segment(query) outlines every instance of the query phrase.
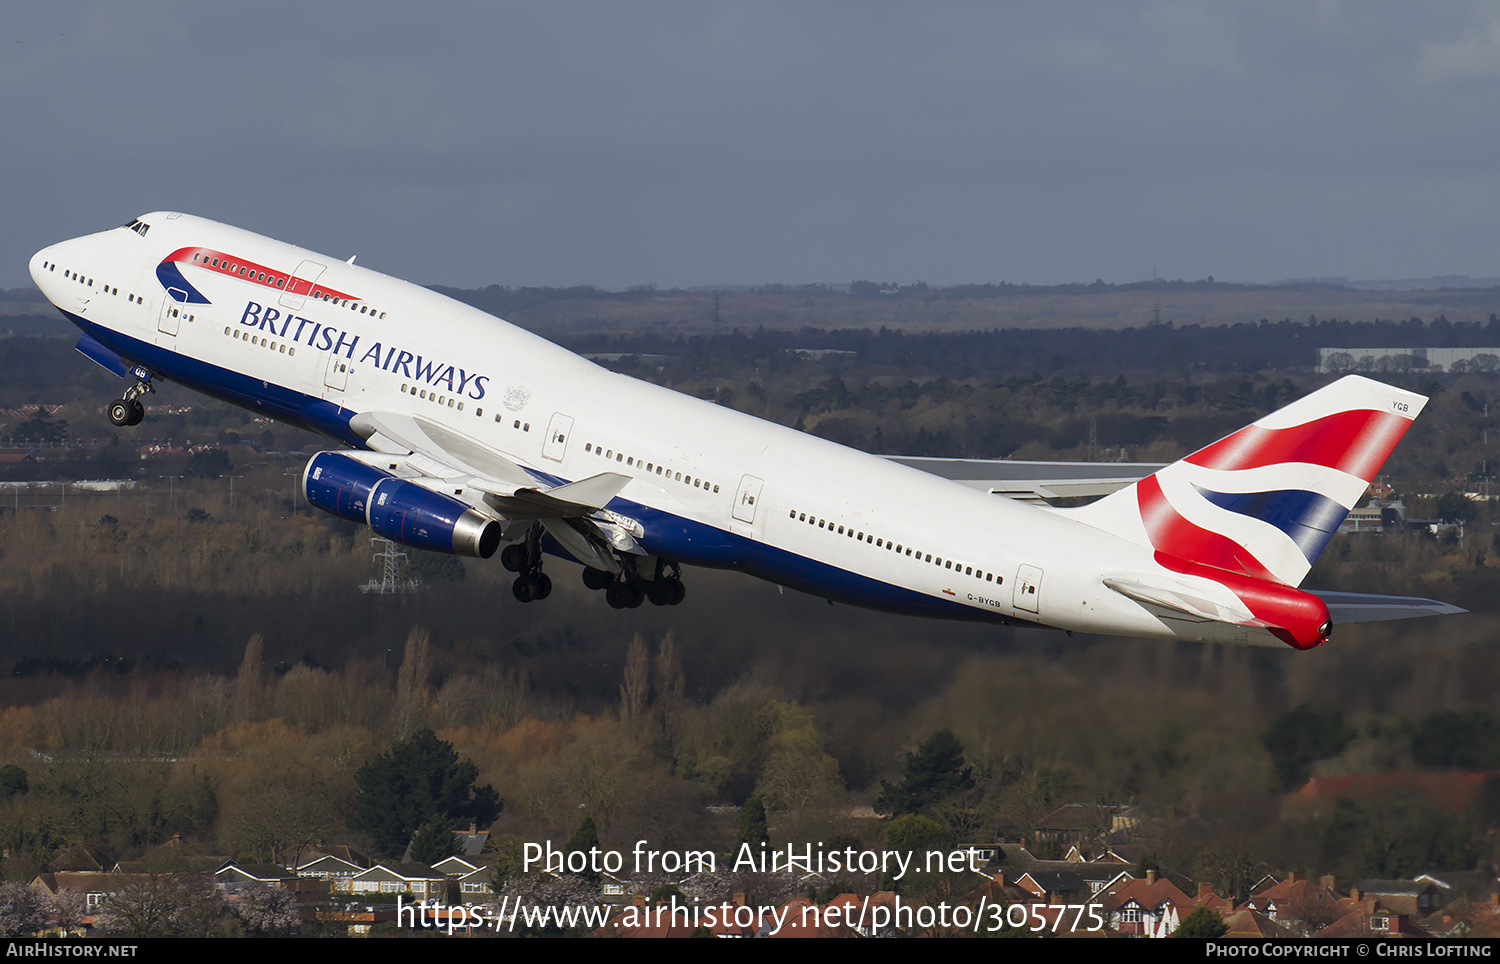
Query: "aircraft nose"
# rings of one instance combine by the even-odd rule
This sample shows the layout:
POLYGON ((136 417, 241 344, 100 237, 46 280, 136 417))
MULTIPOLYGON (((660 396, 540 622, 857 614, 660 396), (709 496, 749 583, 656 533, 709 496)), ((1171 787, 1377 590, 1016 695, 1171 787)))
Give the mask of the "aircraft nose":
MULTIPOLYGON (((51 295, 54 289, 59 288, 59 281, 63 276, 64 267, 71 262, 78 262, 78 245, 73 241, 61 241, 43 248, 33 255, 29 263, 29 270, 34 283, 44 294, 51 295)), ((74 268, 79 266, 75 263, 74 268)))
POLYGON ((59 288, 59 273, 60 249, 63 244, 55 244, 44 248, 33 255, 29 263, 29 270, 35 285, 50 302, 57 304, 55 295, 59 288))
POLYGON ((49 246, 42 249, 32 256, 29 263, 29 270, 33 281, 38 287, 42 287, 44 273, 51 274, 47 267, 53 260, 52 256, 55 246, 49 246))

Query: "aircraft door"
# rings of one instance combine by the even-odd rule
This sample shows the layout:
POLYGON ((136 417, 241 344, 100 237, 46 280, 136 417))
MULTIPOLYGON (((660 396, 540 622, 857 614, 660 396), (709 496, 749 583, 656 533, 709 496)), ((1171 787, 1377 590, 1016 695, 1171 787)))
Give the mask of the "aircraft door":
POLYGON ((543 457, 556 461, 560 461, 564 458, 567 444, 567 438, 571 433, 573 418, 562 413, 555 413, 549 425, 547 437, 543 444, 542 453, 543 457))
POLYGON ((1018 571, 1014 593, 1014 605, 1016 609, 1039 614, 1039 589, 1043 571, 1035 566, 1021 565, 1018 571))
POLYGON ((186 292, 177 288, 168 288, 160 309, 158 321, 158 333, 155 344, 163 346, 175 346, 177 336, 179 332, 183 313, 188 297, 186 292))
POLYGON ((285 290, 280 294, 279 305, 294 311, 301 310, 317 279, 325 269, 325 265, 305 259, 293 273, 285 290))
POLYGON ((329 355, 327 368, 325 374, 325 387, 342 392, 346 389, 349 371, 352 367, 352 362, 342 355, 335 353, 329 355))
POLYGON ((756 516, 756 503, 759 499, 764 483, 762 479, 746 474, 742 479, 737 492, 733 515, 734 519, 746 523, 754 523, 756 516))

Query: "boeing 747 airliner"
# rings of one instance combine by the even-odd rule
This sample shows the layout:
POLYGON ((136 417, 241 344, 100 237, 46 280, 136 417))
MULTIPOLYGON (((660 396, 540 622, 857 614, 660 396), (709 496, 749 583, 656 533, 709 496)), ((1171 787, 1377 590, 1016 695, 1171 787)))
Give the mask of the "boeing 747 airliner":
POLYGON ((605 370, 500 319, 406 282, 240 229, 182 214, 158 211, 120 227, 46 247, 29 264, 36 286, 82 331, 77 349, 129 384, 109 413, 118 425, 139 423, 156 380, 168 380, 329 437, 348 448, 319 453, 308 462, 301 485, 309 503, 411 547, 482 557, 500 552, 522 603, 549 595, 543 551, 578 560, 585 583, 617 608, 681 603, 683 565, 733 569, 833 600, 891 612, 1134 636, 1310 648, 1328 640, 1333 617, 1353 621, 1460 612, 1434 600, 1303 591, 1296 587, 1426 401, 1423 397, 1360 377, 1348 376, 1181 460, 1081 508, 1058 509, 999 496, 605 370))

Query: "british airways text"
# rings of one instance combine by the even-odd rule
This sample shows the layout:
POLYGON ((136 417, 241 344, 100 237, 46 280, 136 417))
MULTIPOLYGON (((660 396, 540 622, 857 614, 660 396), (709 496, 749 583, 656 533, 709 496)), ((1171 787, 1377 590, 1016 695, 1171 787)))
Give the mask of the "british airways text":
MULTIPOLYGON (((467 372, 463 369, 391 346, 385 349, 380 342, 372 342, 359 357, 358 361, 433 387, 444 386, 450 392, 477 400, 484 399, 489 377, 467 372)), ((264 305, 248 301, 240 321, 241 325, 260 329, 278 337, 301 343, 305 333, 307 346, 324 352, 341 353, 353 361, 360 341, 360 336, 264 305)))

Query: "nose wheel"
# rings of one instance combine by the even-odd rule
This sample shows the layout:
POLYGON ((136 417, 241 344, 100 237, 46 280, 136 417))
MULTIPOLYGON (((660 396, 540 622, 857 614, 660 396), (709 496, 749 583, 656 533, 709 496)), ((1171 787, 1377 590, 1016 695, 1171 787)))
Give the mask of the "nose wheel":
POLYGON ((144 405, 136 398, 122 398, 114 401, 109 405, 108 414, 111 422, 118 426, 132 426, 138 424, 144 419, 145 411, 144 405))
POLYGON ((118 426, 133 426, 143 421, 145 414, 144 404, 140 400, 141 395, 156 392, 150 381, 151 373, 143 368, 137 367, 131 370, 136 382, 125 393, 123 397, 112 402, 108 409, 108 415, 112 423, 118 426))

